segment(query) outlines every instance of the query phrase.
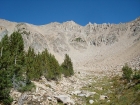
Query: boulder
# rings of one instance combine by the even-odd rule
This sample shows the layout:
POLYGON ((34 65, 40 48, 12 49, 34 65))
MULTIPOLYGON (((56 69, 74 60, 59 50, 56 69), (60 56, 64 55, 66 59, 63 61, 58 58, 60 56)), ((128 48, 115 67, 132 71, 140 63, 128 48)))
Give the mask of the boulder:
POLYGON ((74 101, 70 99, 71 98, 67 95, 59 95, 54 97, 56 98, 58 102, 62 102, 63 104, 67 105, 71 104, 69 105, 74 105, 74 101))

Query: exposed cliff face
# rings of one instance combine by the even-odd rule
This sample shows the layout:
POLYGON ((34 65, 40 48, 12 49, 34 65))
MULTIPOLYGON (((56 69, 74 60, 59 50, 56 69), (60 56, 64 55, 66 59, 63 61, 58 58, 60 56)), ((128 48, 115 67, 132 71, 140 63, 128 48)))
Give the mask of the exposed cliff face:
POLYGON ((95 24, 97 23, 92 24, 90 23, 85 26, 81 26, 72 21, 65 22, 61 24, 56 22, 45 25, 37 26, 25 23, 19 23, 11 22, 4 20, 0 20, 0 39, 6 34, 10 35, 11 33, 15 31, 19 31, 22 35, 24 40, 25 46, 25 50, 27 50, 29 46, 33 47, 34 48, 36 52, 41 52, 46 48, 52 53, 53 53, 60 62, 62 62, 64 54, 67 53, 70 55, 74 63, 74 67, 77 69, 93 69, 100 70, 111 69, 111 67, 117 67, 117 65, 121 65, 124 63, 129 62, 136 57, 140 56, 140 17, 135 20, 127 23, 113 24, 95 24))

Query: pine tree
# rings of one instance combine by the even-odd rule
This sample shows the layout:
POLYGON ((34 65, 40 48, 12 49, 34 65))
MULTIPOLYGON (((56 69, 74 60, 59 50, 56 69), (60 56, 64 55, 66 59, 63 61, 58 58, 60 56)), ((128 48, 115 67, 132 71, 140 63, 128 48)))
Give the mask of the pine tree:
POLYGON ((13 32, 9 38, 10 44, 10 51, 11 61, 9 66, 12 72, 13 72, 12 76, 12 80, 13 86, 15 89, 19 89, 23 87, 24 86, 26 86, 26 81, 23 80, 27 77, 23 76, 24 72, 24 65, 25 61, 24 50, 24 44, 23 39, 20 33, 16 32, 14 32, 14 34, 13 32))
POLYGON ((34 72, 35 75, 33 76, 37 79, 38 79, 42 76, 43 72, 42 74, 43 71, 42 68, 41 59, 41 55, 39 54, 37 54, 34 60, 33 66, 35 71, 34 72))
POLYGON ((49 80, 51 79, 56 80, 60 77, 61 71, 60 70, 60 66, 58 62, 54 56, 47 51, 47 49, 44 49, 46 50, 42 52, 41 57, 42 61, 41 59, 42 63, 41 62, 42 66, 43 75, 49 80))
POLYGON ((9 94, 10 92, 10 88, 12 87, 11 74, 12 74, 10 70, 9 71, 10 57, 9 42, 9 40, 8 35, 5 35, 2 39, 0 45, 1 52, 0 57, 0 102, 3 102, 5 104, 10 105, 10 104, 12 101, 12 99, 9 94))
POLYGON ((60 74, 60 67, 58 62, 54 56, 50 54, 49 65, 50 63, 50 72, 48 73, 51 73, 51 79, 57 80, 59 78, 60 74))
POLYGON ((34 74, 35 76, 34 71, 35 71, 33 66, 35 57, 35 55, 34 48, 33 50, 30 46, 27 53, 26 52, 25 61, 25 70, 27 78, 26 77, 27 81, 34 79, 34 74))
POLYGON ((65 58, 64 61, 61 66, 62 68, 62 72, 66 77, 69 76, 73 75, 74 73, 73 69, 73 65, 70 58, 67 54, 65 54, 65 58))
POLYGON ((10 39, 10 47, 11 55, 13 58, 13 62, 12 63, 16 64, 20 64, 20 65, 24 64, 24 44, 23 39, 20 33, 16 32, 15 32, 12 34, 11 35, 9 39, 10 39))
POLYGON ((9 63, 10 63, 11 58, 10 57, 10 51, 9 44, 10 46, 8 35, 6 35, 2 38, 1 43, 1 49, 0 47, 1 51, 1 52, 0 56, 1 54, 0 59, 1 59, 0 62, 1 66, 0 64, 0 69, 3 68, 7 68, 9 63))
POLYGON ((10 76, 8 72, 6 71, 8 70, 2 69, 0 71, 0 104, 1 102, 4 103, 6 105, 10 105, 11 101, 12 103, 12 98, 10 96, 10 90, 12 86, 10 77, 8 76, 10 76))

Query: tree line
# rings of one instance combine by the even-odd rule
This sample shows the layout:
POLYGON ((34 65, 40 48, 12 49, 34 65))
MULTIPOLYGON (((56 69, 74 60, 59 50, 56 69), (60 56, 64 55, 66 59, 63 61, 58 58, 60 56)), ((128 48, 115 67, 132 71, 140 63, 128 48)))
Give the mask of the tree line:
POLYGON ((6 35, 3 37, 0 43, 0 103, 2 103, 6 105, 10 105, 10 104, 12 101, 12 99, 9 94, 10 93, 10 89, 13 88, 22 92, 27 91, 25 90, 29 90, 32 88, 27 88, 34 85, 31 82, 31 80, 39 80, 41 76, 43 76, 48 80, 58 80, 61 76, 61 74, 64 74, 65 78, 74 74, 72 62, 70 58, 66 53, 65 57, 64 62, 60 65, 56 59, 54 55, 50 54, 46 48, 42 53, 35 54, 34 49, 30 47, 29 48, 27 52, 24 51, 24 42, 22 37, 20 33, 16 32, 15 32, 10 35, 11 36, 6 35))

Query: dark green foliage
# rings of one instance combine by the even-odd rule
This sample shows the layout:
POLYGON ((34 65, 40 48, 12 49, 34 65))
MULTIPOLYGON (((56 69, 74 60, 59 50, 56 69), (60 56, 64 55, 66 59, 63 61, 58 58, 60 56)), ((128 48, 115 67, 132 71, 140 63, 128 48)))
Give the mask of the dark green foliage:
POLYGON ((84 40, 80 37, 78 37, 74 39, 74 41, 79 42, 85 42, 85 40, 84 40))
POLYGON ((135 90, 137 90, 135 91, 140 90, 140 83, 136 85, 135 86, 135 90))
POLYGON ((125 63, 125 67, 124 65, 122 69, 123 73, 123 78, 127 80, 128 81, 130 81, 132 74, 133 73, 131 68, 126 64, 125 63))
POLYGON ((75 39, 75 41, 79 42, 83 39, 79 37, 75 39))
POLYGON ((10 105, 10 104, 12 101, 12 99, 9 94, 10 93, 10 89, 12 86, 11 80, 10 80, 8 71, 4 69, 1 69, 0 72, 0 102, 2 102, 6 105, 10 105))
POLYGON ((64 61, 61 66, 62 68, 62 72, 64 75, 64 76, 68 77, 66 76, 70 76, 74 74, 73 67, 73 65, 69 56, 66 54, 65 57, 64 61))
POLYGON ((60 70, 60 66, 58 62, 54 56, 49 53, 48 54, 47 48, 46 50, 42 52, 39 56, 40 59, 40 63, 41 67, 40 66, 41 70, 39 71, 43 71, 40 73, 43 74, 49 81, 51 79, 56 80, 60 77, 61 71, 60 70))
POLYGON ((135 86, 134 86, 136 91, 139 90, 140 90, 140 70, 135 69, 134 71, 133 80, 135 82, 135 86))
POLYGON ((10 56, 9 43, 9 39, 7 35, 5 35, 5 37, 1 40, 0 47, 1 52, 0 53, 0 101, 7 105, 10 104, 11 100, 11 98, 9 94, 10 92, 10 88, 12 87, 11 78, 10 80, 11 75, 9 73, 11 72, 7 69, 9 69, 8 66, 10 63, 10 56))
POLYGON ((122 75, 124 79, 127 79, 125 80, 130 81, 131 79, 136 81, 140 81, 140 70, 134 69, 136 70, 132 70, 131 66, 130 68, 126 63, 124 67, 123 65, 122 72, 123 70, 123 75, 122 75))
POLYGON ((5 104, 10 104, 10 103, 12 100, 10 96, 9 95, 11 87, 15 88, 16 89, 20 88, 20 86, 25 86, 26 84, 26 82, 24 82, 23 70, 24 58, 24 46, 22 37, 19 33, 15 32, 9 37, 7 36, 9 35, 5 35, 2 39, 0 43, 0 101, 5 104))
POLYGON ((27 80, 25 81, 28 81, 34 79, 34 76, 37 74, 34 74, 35 71, 33 66, 34 62, 35 55, 34 48, 33 50, 30 46, 28 50, 28 51, 25 56, 26 56, 25 59, 25 70, 27 78, 26 77, 27 80))
POLYGON ((47 65, 48 65, 47 69, 47 73, 46 78, 49 79, 57 80, 60 76, 61 72, 60 74, 61 70, 60 72, 60 67, 58 62, 53 55, 49 54, 47 65))
POLYGON ((35 89, 35 85, 32 83, 30 83, 25 86, 19 89, 20 92, 31 91, 34 87, 35 89))
POLYGON ((11 58, 10 57, 10 49, 9 45, 10 45, 8 36, 6 34, 5 37, 1 40, 0 51, 1 49, 0 60, 0 69, 4 68, 8 68, 7 67, 10 63, 11 58))
POLYGON ((67 54, 65 57, 65 58, 64 62, 61 67, 55 57, 56 56, 51 55, 47 50, 44 51, 40 54, 35 54, 34 49, 33 50, 30 46, 27 52, 24 52, 24 43, 21 34, 17 32, 14 32, 9 38, 8 35, 5 35, 2 39, 0 43, 0 103, 2 103, 6 105, 10 105, 10 104, 12 101, 12 99, 9 94, 10 92, 10 90, 13 86, 13 88, 22 92, 29 91, 34 87, 35 87, 31 82, 31 80, 39 80, 41 76, 45 76, 47 80, 57 80, 60 78, 62 71, 65 76, 69 76, 73 75, 73 68, 71 60, 67 54))
POLYGON ((35 54, 33 49, 29 48, 29 49, 26 55, 26 70, 27 78, 30 80, 38 80, 43 74, 49 81, 50 79, 57 80, 60 76, 61 72, 60 70, 60 66, 58 62, 53 55, 49 54, 47 50, 47 49, 40 54, 35 54))
POLYGON ((22 53, 24 50, 24 45, 22 37, 20 33, 16 32, 15 32, 12 34, 11 35, 9 39, 10 39, 10 45, 11 49, 10 49, 12 54, 14 55, 22 53))
POLYGON ((22 37, 20 33, 16 32, 15 32, 12 34, 11 35, 9 39, 10 41, 10 50, 11 54, 12 64, 14 63, 15 64, 23 65, 24 63, 24 45, 22 37))
POLYGON ((140 79, 140 70, 138 70, 135 68, 134 72, 133 79, 136 80, 140 79))

